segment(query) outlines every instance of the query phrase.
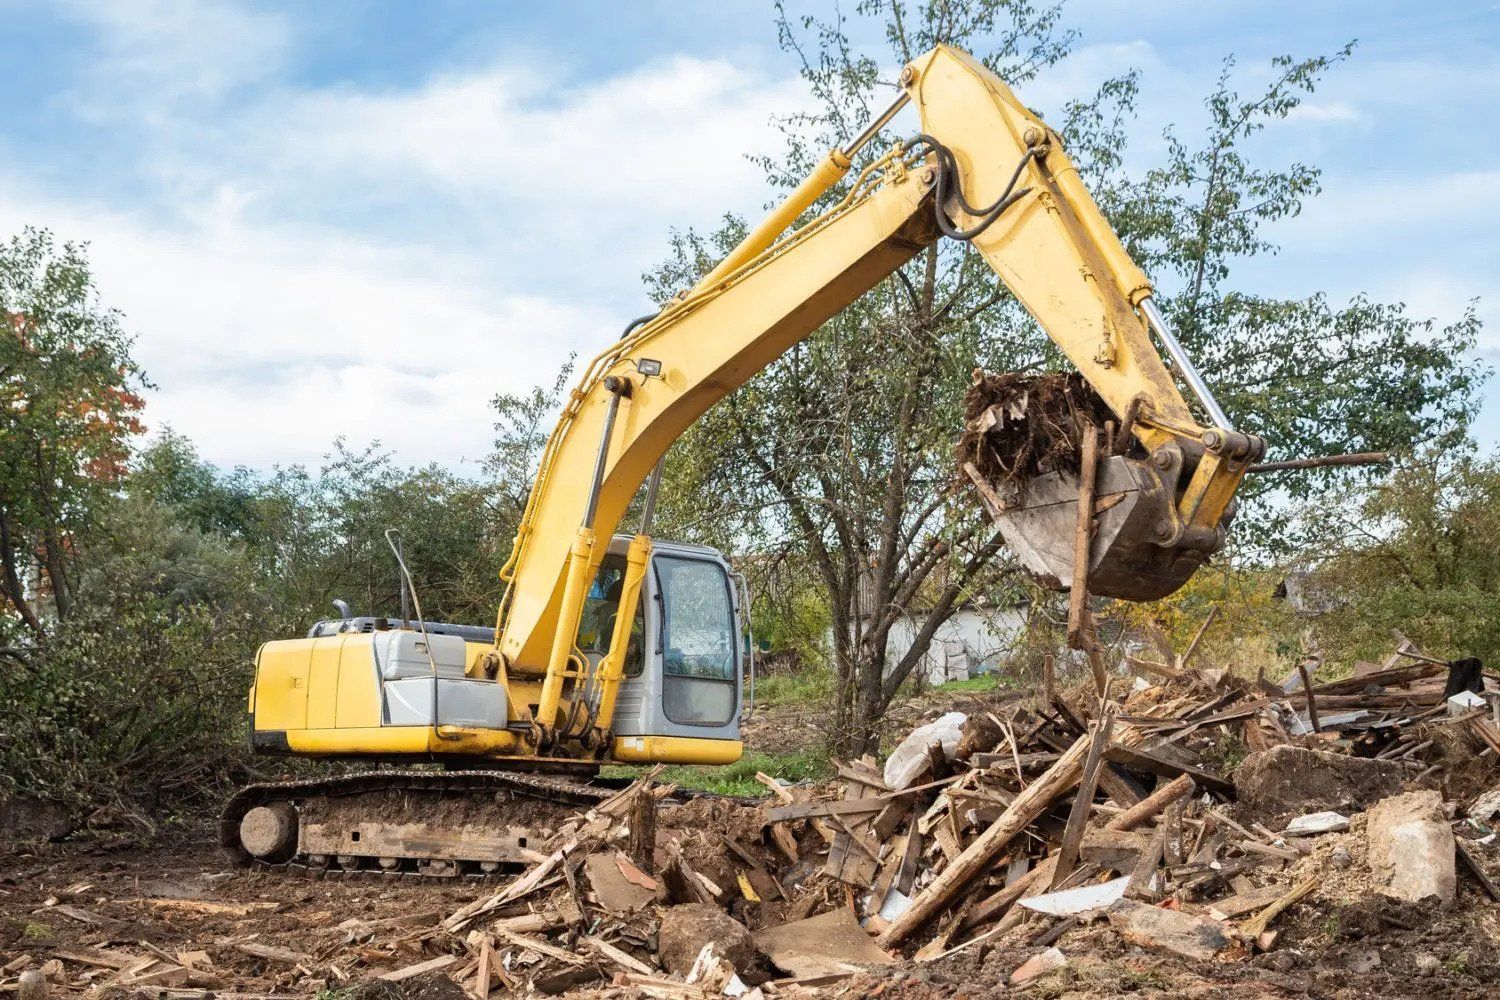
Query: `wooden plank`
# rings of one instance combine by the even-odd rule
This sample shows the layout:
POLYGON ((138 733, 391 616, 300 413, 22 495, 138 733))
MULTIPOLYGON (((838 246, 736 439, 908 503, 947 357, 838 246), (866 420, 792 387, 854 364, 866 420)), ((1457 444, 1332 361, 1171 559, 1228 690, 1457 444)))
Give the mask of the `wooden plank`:
POLYGON ((312 961, 309 956, 295 951, 254 941, 234 942, 233 947, 242 953, 265 960, 279 962, 290 965, 295 965, 312 961))
POLYGON ((1493 901, 1500 902, 1500 889, 1486 871, 1483 866, 1466 844, 1462 838, 1455 839, 1455 844, 1457 856, 1493 901))
POLYGON ((1130 880, 1125 891, 1126 895, 1136 900, 1154 901, 1156 894, 1154 880, 1158 869, 1164 859, 1168 832, 1167 824, 1159 824, 1147 846, 1140 856, 1130 875, 1130 880))
POLYGON ((492 986, 492 979, 491 968, 493 951, 489 936, 485 935, 481 943, 481 951, 477 968, 474 991, 479 1000, 488 1000, 492 986))
POLYGON ((586 936, 582 939, 601 955, 631 972, 649 976, 657 974, 657 970, 626 952, 601 938, 593 936, 586 936))
POLYGON ((1235 797, 1234 783, 1196 766, 1178 762, 1157 754, 1137 748, 1115 745, 1110 746, 1106 752, 1107 759, 1129 769, 1150 773, 1169 778, 1185 775, 1191 776, 1197 784, 1227 798, 1235 797))
POLYGON ((570 965, 585 965, 587 961, 570 951, 552 945, 541 939, 505 930, 497 929, 496 934, 511 944, 560 961, 570 965))
POLYGON ((1097 722, 1080 781, 1067 822, 1051 887, 1055 889, 1071 875, 1078 862, 1079 850, 1097 788, 1104 750, 1109 745, 1114 719, 1112 712, 1106 711, 1102 718, 1097 722))
POLYGON ((814 818, 878 813, 889 804, 889 800, 883 797, 841 800, 830 800, 819 802, 795 803, 765 809, 765 815, 768 822, 783 822, 814 818))
MULTIPOLYGON (((1080 781, 1091 738, 1086 735, 1079 738, 1050 769, 1016 796, 1010 807, 912 900, 912 905, 885 929, 876 942, 883 948, 893 947, 904 941, 955 900, 965 888, 997 859, 1013 839, 1080 781)), ((1123 745, 1133 746, 1144 738, 1138 730, 1126 726, 1117 737, 1123 745)))
POLYGON ((1297 668, 1302 679, 1303 689, 1310 720, 1313 731, 1317 733, 1322 731, 1321 723, 1319 717, 1314 690, 1309 673, 1305 664, 1299 664, 1297 668))
POLYGON ((381 981, 390 982, 400 982, 421 975, 446 969, 458 963, 460 958, 451 954, 437 957, 429 960, 404 967, 381 975, 375 978, 381 981))
POLYGON ((1274 902, 1286 892, 1286 886, 1272 886, 1245 891, 1210 904, 1210 915, 1219 920, 1227 920, 1264 907, 1274 902))
POLYGON ((122 970, 131 966, 139 960, 137 956, 110 950, 75 947, 55 949, 51 952, 51 957, 68 962, 102 968, 122 970))

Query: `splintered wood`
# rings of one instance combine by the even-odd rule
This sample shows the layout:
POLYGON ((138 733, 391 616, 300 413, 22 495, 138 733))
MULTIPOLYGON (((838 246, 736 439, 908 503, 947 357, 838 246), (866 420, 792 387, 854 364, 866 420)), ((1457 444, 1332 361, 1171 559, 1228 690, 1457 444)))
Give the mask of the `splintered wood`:
MULTIPOLYGON (((950 760, 937 753, 908 788, 887 788, 871 759, 839 766, 840 781, 811 792, 768 783, 780 803, 766 810, 776 844, 797 843, 804 857, 824 855, 823 875, 847 884, 865 927, 883 949, 913 949, 921 962, 1041 919, 1024 938, 1034 948, 1067 936, 1082 911, 1116 907, 1123 932, 1141 941, 1156 933, 1149 914, 1129 907, 1167 900, 1190 921, 1205 921, 1243 956, 1274 942, 1268 925, 1308 898, 1309 889, 1290 872, 1306 855, 1308 842, 1230 815, 1236 785, 1208 761, 1224 760, 1223 740, 1237 746, 1248 731, 1262 750, 1288 742, 1330 751, 1384 757, 1414 753, 1431 744, 1431 724, 1467 731, 1492 724, 1480 710, 1450 720, 1435 718, 1448 665, 1401 642, 1390 664, 1350 680, 1315 684, 1305 669, 1279 685, 1239 679, 1197 665, 1211 613, 1180 655, 1160 631, 1150 637, 1158 658, 1126 697, 1109 697, 1108 688, 1127 689, 1125 678, 1067 693, 1050 681, 1028 700, 1012 700, 968 720, 960 752, 950 760)), ((1480 869, 1474 878, 1487 893, 1493 881, 1480 869)))

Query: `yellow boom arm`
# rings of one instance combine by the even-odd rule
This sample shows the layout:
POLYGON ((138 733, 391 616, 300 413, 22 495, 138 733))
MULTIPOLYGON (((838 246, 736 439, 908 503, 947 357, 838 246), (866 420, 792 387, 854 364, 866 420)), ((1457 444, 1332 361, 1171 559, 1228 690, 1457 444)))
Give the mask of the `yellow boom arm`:
MULTIPOLYGON (((581 688, 589 667, 574 646, 583 600, 610 537, 635 493, 673 442, 705 411, 943 234, 983 226, 963 206, 988 206, 1008 189, 1023 193, 971 239, 975 247, 1122 420, 1128 410, 1138 415, 1130 428, 1149 453, 1173 446, 1200 460, 1178 507, 1178 531, 1217 527, 1244 470, 1243 451, 1222 443, 1239 441, 1199 383, 1193 382, 1219 429, 1200 428, 1150 341, 1152 289, 1088 194, 1056 135, 1020 103, 1006 85, 967 54, 942 46, 913 61, 900 76, 905 96, 917 106, 931 151, 920 157, 898 146, 866 169, 835 208, 783 238, 785 228, 847 173, 851 155, 898 106, 846 150, 837 150, 703 282, 589 362, 546 447, 503 579, 509 584, 499 615, 498 651, 509 673, 545 677, 535 722, 547 731, 555 725, 567 680, 581 688), (935 205, 938 188, 947 187, 946 204, 935 205)), ((612 704, 626 625, 632 618, 650 542, 637 537, 611 654, 601 669, 603 704, 612 704)), ((1179 367, 1192 382, 1197 376, 1179 355, 1179 367)))

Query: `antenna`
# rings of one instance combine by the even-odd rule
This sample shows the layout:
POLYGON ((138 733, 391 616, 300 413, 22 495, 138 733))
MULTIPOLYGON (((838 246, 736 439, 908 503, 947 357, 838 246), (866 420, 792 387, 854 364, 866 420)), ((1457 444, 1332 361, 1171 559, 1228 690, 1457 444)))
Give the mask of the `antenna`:
POLYGON ((403 627, 409 627, 410 617, 410 595, 412 591, 410 584, 410 578, 404 563, 404 541, 401 532, 396 529, 388 529, 386 535, 388 542, 394 534, 393 549, 398 566, 398 581, 400 597, 400 616, 403 627))
POLYGON ((424 639, 423 648, 430 665, 432 677, 432 724, 436 730, 439 721, 438 698, 438 673, 431 649, 431 645, 419 599, 410 572, 405 562, 399 539, 401 534, 395 529, 386 529, 384 536, 396 559, 403 585, 403 598, 408 591, 416 611, 416 619, 421 633, 424 639))

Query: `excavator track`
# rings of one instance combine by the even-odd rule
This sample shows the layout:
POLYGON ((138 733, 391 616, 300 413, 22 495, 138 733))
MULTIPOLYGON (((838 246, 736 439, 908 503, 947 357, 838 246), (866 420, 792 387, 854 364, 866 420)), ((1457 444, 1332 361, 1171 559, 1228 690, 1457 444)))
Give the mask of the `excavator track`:
POLYGON ((488 879, 521 869, 541 856, 536 850, 559 822, 611 796, 614 791, 547 775, 503 770, 380 770, 326 778, 253 784, 240 790, 224 805, 219 824, 219 843, 236 866, 331 878, 488 879))

